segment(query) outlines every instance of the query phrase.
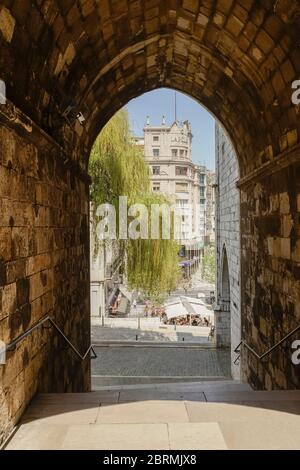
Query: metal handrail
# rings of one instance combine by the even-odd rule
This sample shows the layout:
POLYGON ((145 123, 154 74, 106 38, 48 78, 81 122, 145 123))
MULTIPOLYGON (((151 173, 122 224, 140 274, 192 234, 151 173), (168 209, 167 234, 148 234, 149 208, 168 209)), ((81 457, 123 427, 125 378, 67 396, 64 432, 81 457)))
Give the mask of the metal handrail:
POLYGON ((47 315, 40 320, 28 330, 20 335, 14 340, 10 343, 6 345, 6 351, 12 351, 16 349, 17 344, 23 340, 37 329, 43 326, 47 322, 49 322, 62 337, 64 340, 77 356, 78 356, 83 362, 91 351, 92 353, 91 358, 97 358, 93 345, 91 344, 85 353, 82 355, 66 336, 63 332, 50 316, 47 315))
POLYGON ((261 361, 262 360, 267 356, 269 355, 286 341, 298 331, 300 330, 300 325, 298 325, 295 329, 290 332, 273 346, 260 356, 251 346, 249 346, 245 340, 242 340, 239 344, 235 349, 234 352, 238 354, 238 357, 235 359, 234 364, 238 363, 237 362, 240 358, 241 352, 240 347, 243 346, 247 348, 257 359, 261 361))

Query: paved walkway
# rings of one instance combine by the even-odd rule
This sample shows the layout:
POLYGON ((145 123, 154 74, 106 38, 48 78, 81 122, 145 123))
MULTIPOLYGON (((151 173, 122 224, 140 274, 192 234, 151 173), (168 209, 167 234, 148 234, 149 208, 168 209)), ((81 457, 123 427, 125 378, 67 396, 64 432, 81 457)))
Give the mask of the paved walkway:
POLYGON ((141 329, 137 325, 138 319, 109 319, 105 319, 106 324, 111 324, 111 326, 102 327, 93 325, 92 328, 92 342, 106 341, 136 341, 137 336, 139 341, 164 342, 178 342, 209 343, 208 338, 210 328, 205 327, 179 326, 175 330, 174 326, 169 325, 167 326, 161 325, 157 322, 151 322, 151 320, 141 319, 141 329))
POLYGON ((88 394, 40 395, 33 402, 23 417, 22 425, 7 446, 8 450, 147 450, 202 450, 253 449, 257 450, 300 449, 300 392, 254 392, 246 388, 243 384, 218 383, 182 384, 144 390, 101 391, 88 394))
POLYGON ((92 361, 92 375, 132 377, 134 376, 161 377, 221 377, 230 377, 230 352, 227 350, 187 348, 137 347, 95 347, 98 358, 92 361))

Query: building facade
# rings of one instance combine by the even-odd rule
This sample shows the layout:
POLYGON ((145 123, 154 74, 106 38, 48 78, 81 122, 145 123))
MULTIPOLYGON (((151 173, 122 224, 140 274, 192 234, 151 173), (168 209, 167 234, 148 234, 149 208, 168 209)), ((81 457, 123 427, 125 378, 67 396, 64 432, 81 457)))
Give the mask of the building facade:
POLYGON ((123 278, 122 271, 123 261, 119 251, 118 243, 112 240, 104 242, 97 246, 94 231, 91 222, 90 231, 90 294, 91 316, 92 324, 99 324, 102 318, 109 314, 109 309, 121 291, 123 278))
POLYGON ((217 291, 215 309, 215 319, 217 344, 222 347, 230 347, 232 354, 232 374, 237 380, 240 376, 240 365, 233 363, 236 356, 234 350, 240 342, 241 336, 241 299, 240 276, 240 196, 236 184, 239 178, 239 170, 238 163, 234 149, 224 130, 216 123, 216 212, 216 238, 217 270, 217 291))
POLYGON ((137 145, 141 147, 144 153, 145 158, 150 168, 151 180, 151 187, 153 192, 167 194, 180 210, 181 218, 180 236, 183 248, 187 252, 195 254, 201 249, 202 245, 199 211, 200 191, 199 171, 197 166, 192 161, 192 132, 190 124, 188 121, 181 123, 175 121, 171 126, 167 126, 164 116, 160 126, 151 126, 148 117, 144 130, 144 138, 136 138, 137 145))
POLYGON ((206 166, 198 166, 199 190, 200 194, 199 205, 199 230, 200 236, 203 241, 203 246, 207 246, 214 245, 215 241, 215 183, 216 177, 215 172, 207 169, 206 166))

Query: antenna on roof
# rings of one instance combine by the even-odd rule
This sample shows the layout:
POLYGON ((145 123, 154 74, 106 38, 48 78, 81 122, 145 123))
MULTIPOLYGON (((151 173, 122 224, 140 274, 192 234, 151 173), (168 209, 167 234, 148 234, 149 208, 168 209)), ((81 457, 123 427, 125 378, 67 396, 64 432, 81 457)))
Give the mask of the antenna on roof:
POLYGON ((177 124, 177 93, 175 90, 175 121, 177 124))

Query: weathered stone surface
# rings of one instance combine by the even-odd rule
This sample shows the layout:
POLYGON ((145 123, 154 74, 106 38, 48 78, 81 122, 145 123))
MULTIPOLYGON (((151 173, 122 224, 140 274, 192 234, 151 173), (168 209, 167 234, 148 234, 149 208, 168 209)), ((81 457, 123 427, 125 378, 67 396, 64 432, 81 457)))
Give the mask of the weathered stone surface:
MULTIPOLYGON (((273 174, 260 178, 259 189, 255 181, 241 187, 242 194, 241 215, 242 257, 242 313, 242 337, 261 355, 296 327, 299 322, 300 282, 299 220, 296 201, 298 192, 300 167, 298 162, 284 169, 280 169, 273 174)), ((243 372, 247 380, 256 388, 274 389, 279 388, 299 388, 299 366, 293 364, 291 360, 292 349, 291 345, 297 336, 286 341, 286 349, 280 349, 271 354, 266 362, 259 362, 250 354, 245 354, 243 365, 243 372)))
MULTIPOLYGON (((88 231, 88 185, 61 164, 53 146, 38 129, 39 140, 35 140, 30 132, 20 136, 19 129, 13 124, 7 123, 1 128, 0 154, 2 177, 1 183, 0 262, 0 339, 8 343, 46 315, 51 315, 79 349, 84 352, 89 344, 89 309, 88 291, 89 270, 88 237, 82 234, 88 231)), ((88 390, 90 381, 89 360, 82 364, 76 361, 72 353, 65 351, 64 345, 51 330, 37 330, 20 344, 15 352, 8 353, 6 366, 0 366, 0 383, 1 417, 0 440, 12 428, 37 390, 64 391, 88 390), (74 378, 74 366, 77 371, 74 378)))

